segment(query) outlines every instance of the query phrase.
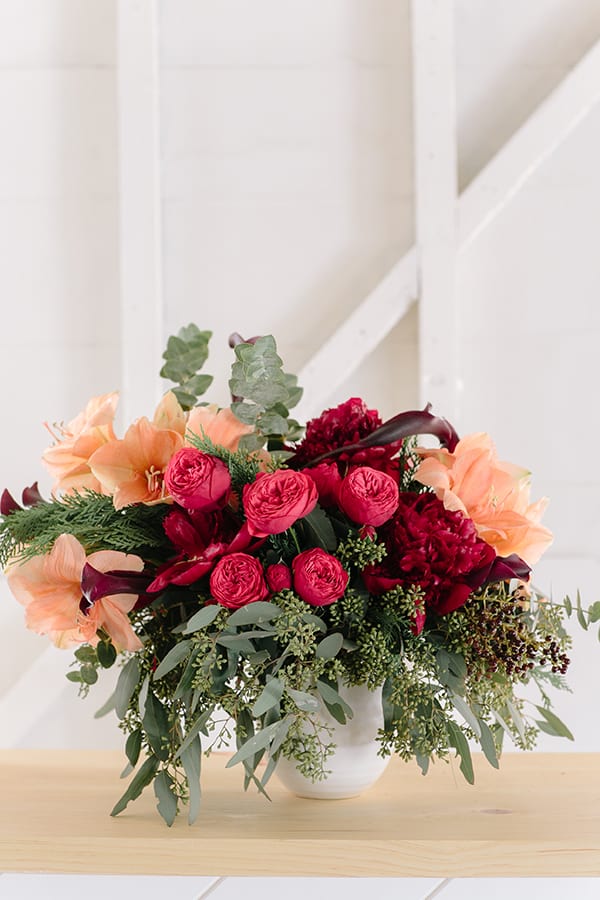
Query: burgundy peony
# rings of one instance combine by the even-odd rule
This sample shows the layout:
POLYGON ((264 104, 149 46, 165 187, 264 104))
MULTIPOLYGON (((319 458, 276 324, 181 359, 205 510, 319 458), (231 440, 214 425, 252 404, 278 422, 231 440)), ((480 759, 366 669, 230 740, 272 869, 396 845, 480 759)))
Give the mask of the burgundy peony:
MULTIPOLYGON (((354 445, 360 440, 369 436, 383 424, 381 418, 377 410, 370 410, 361 398, 352 398, 334 408, 326 410, 318 417, 307 422, 305 438, 295 447, 293 465, 297 468, 310 464, 322 455, 346 446, 354 445)), ((354 464, 367 465, 392 475, 398 472, 398 460, 393 458, 399 451, 403 441, 396 441, 385 445, 356 449, 336 456, 336 465, 343 464, 349 460, 354 464)), ((330 460, 323 465, 332 465, 334 461, 330 460)))
MULTIPOLYGON (((387 555, 382 564, 364 571, 363 576, 367 589, 374 594, 382 593, 396 585, 417 586, 423 588, 426 607, 441 615, 452 611, 463 605, 471 593, 486 581, 496 555, 492 548, 478 536, 473 522, 459 511, 448 511, 433 494, 400 493, 397 513, 378 533, 387 547, 387 555)), ((424 620, 421 616, 420 631, 424 620)))
POLYGON ((354 469, 343 479, 339 491, 339 504, 343 512, 353 521, 360 525, 380 526, 390 519, 397 509, 399 501, 399 491, 397 483, 393 477, 386 473, 367 466, 361 466, 354 469))
POLYGON ((292 564, 294 580, 294 589, 303 600, 313 606, 321 606, 330 605, 342 597, 348 584, 349 576, 337 558, 329 554, 320 548, 315 548, 303 552, 293 559, 292 564))
POLYGON ((281 469, 269 474, 259 474, 255 482, 245 485, 243 492, 243 504, 250 534, 260 537, 284 532, 298 520, 309 514, 315 508, 318 498, 317 488, 311 477, 303 473, 285 469, 281 469))
POLYGON ((383 423, 377 410, 369 410, 365 402, 359 398, 351 398, 335 408, 328 409, 307 423, 305 437, 296 447, 295 463, 303 465, 310 462, 321 455, 346 444, 351 444, 370 434, 383 423))
POLYGON ((230 475, 226 465, 220 459, 193 448, 183 448, 174 454, 167 467, 164 480, 167 491, 180 505, 189 510, 201 510, 206 511, 217 508, 225 499, 231 487, 230 475))
POLYGON ((210 577, 210 586, 211 594, 218 603, 230 609, 237 609, 247 604, 264 599, 269 593, 267 585, 264 578, 262 565, 259 560, 245 553, 239 552, 229 554, 221 558, 214 567, 210 577))
POLYGON ((282 563, 277 563, 269 566, 266 571, 266 578, 268 586, 273 593, 292 588, 292 573, 288 566, 282 563))

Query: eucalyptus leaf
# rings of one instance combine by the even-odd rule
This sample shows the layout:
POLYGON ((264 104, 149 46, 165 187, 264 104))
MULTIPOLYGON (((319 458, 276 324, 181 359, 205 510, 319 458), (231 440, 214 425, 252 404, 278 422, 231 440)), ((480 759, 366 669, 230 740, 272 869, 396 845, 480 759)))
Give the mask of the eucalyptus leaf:
POLYGON ((116 686, 114 696, 114 705, 118 719, 123 719, 127 711, 132 696, 139 682, 140 676, 140 669, 138 661, 136 657, 130 658, 121 671, 116 686))
POLYGON ((457 694, 453 693, 452 698, 452 702, 455 708, 460 714, 472 730, 479 740, 481 737, 481 729, 479 720, 465 700, 457 694))
POLYGON ((300 710, 308 712, 318 712, 320 708, 319 700, 313 695, 303 691, 292 689, 286 686, 286 693, 291 697, 295 704, 300 710))
POLYGON ((550 710, 544 707, 536 705, 536 708, 550 726, 555 729, 555 733, 559 736, 562 736, 574 742, 574 737, 572 733, 557 715, 550 710))
POLYGON ((199 736, 197 735, 187 749, 181 753, 181 760, 187 780, 189 796, 189 803, 188 822, 190 825, 194 823, 199 813, 201 801, 201 790, 200 781, 202 750, 199 736))
POLYGON ((246 605, 235 611, 230 615, 227 622, 228 626, 235 626, 252 625, 270 622, 281 615, 282 611, 276 604, 262 601, 256 601, 246 605))
POLYGON ((157 809, 159 813, 168 826, 171 827, 175 819, 177 812, 177 798, 174 789, 174 783, 172 778, 165 770, 161 770, 154 778, 154 790, 157 801, 157 809))
POLYGON ((125 747, 125 752, 130 764, 133 768, 137 765, 142 745, 142 733, 141 729, 137 729, 130 733, 127 739, 125 747))
POLYGON ((316 647, 316 657, 320 658, 329 659, 333 658, 338 654, 342 647, 344 639, 342 633, 336 632, 322 639, 316 647))
POLYGON ((153 680, 158 680, 178 666, 189 654, 192 641, 188 639, 175 644, 162 660, 156 669, 153 675, 153 680))
POLYGON ((100 641, 97 646, 96 651, 98 660, 103 668, 110 668, 116 660, 117 654, 116 650, 112 642, 100 641))
POLYGON ((488 761, 494 768, 499 769, 499 763, 493 733, 487 724, 483 719, 479 719, 481 735, 479 739, 482 750, 488 761))
POLYGON ((277 722, 270 725, 260 731, 245 742, 226 764, 227 768, 231 767, 254 755, 258 751, 268 747, 275 738, 282 725, 283 719, 282 722, 277 722))
POLYGON ((175 754, 175 759, 179 758, 192 744, 194 740, 199 733, 204 731, 209 720, 215 709, 214 705, 199 715, 189 728, 185 738, 175 754))
POLYGON ((145 787, 151 783, 158 768, 159 764, 159 760, 155 755, 151 755, 145 761, 130 783, 127 789, 120 799, 113 808, 110 814, 112 816, 116 816, 126 808, 129 802, 133 801, 139 797, 145 787))
POLYGON ((521 739, 525 740, 525 725, 522 716, 520 712, 513 702, 507 699, 506 702, 506 707, 521 739))
POLYGON ((261 716, 270 709, 279 705, 283 693, 284 687, 283 683, 277 678, 273 678, 267 682, 252 708, 252 715, 257 718, 261 716))
POLYGON ((576 597, 576 611, 577 619, 580 625, 583 629, 587 631, 589 626, 582 608, 580 593, 578 589, 576 597))
POLYGON ((456 750, 460 758, 460 769, 469 784, 474 784, 474 773, 471 754, 468 742, 465 736, 459 727, 453 722, 449 720, 446 723, 448 731, 449 742, 456 750))
POLYGON ((201 609, 190 618, 183 632, 185 634, 190 634, 209 626, 215 619, 221 610, 221 607, 217 604, 205 606, 201 609))
POLYGON ((157 757, 162 761, 166 761, 169 756, 168 735, 169 737, 169 723, 167 711, 163 704, 158 699, 150 689, 147 694, 142 722, 150 744, 157 757))
POLYGON ((351 719, 354 714, 352 709, 347 702, 343 700, 338 691, 325 681, 318 679, 316 686, 318 691, 329 710, 335 718, 337 718, 332 711, 332 707, 339 707, 344 714, 344 722, 341 724, 345 724, 346 718, 351 719))

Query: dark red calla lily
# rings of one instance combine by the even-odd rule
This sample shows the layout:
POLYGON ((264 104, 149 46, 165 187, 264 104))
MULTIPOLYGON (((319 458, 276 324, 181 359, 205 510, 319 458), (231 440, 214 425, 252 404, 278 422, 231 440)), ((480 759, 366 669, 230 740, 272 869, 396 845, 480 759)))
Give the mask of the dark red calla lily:
POLYGON ((81 582, 82 594, 89 605, 93 605, 96 601, 104 597, 120 594, 126 594, 145 595, 152 578, 148 574, 126 571, 117 571, 101 572, 94 568, 90 563, 86 561, 82 573, 81 582))
POLYGON ((5 517, 13 512, 21 510, 22 508, 7 489, 4 489, 0 498, 0 515, 5 517))
MULTIPOLYGON (((441 444, 451 452, 455 449, 459 436, 451 424, 444 418, 430 414, 431 404, 427 404, 423 410, 412 410, 401 413, 388 420, 364 438, 353 444, 342 446, 321 455, 309 462, 307 466, 313 466, 326 459, 334 458, 343 453, 355 452, 368 448, 387 445, 418 434, 431 434, 438 438, 441 444)), ((292 460, 289 465, 294 465, 292 460)))

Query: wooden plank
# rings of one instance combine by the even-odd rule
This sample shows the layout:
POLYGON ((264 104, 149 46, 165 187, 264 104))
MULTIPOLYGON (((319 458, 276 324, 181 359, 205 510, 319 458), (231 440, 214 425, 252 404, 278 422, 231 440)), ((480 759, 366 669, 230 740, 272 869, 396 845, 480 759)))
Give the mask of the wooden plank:
POLYGON ((118 0, 118 83, 120 226, 121 325, 122 341, 122 394, 120 413, 123 423, 127 424, 135 417, 152 412, 161 390, 156 368, 163 348, 163 313, 162 290, 160 168, 157 16, 157 0, 118 0))
POLYGON ((0 819, 0 870, 119 874, 242 875, 332 875, 418 877, 527 876, 600 876, 600 754, 505 754, 500 772, 476 756, 476 786, 468 786, 454 768, 440 763, 424 779, 415 765, 394 758, 378 784, 361 797, 339 801, 301 800, 285 792, 274 778, 269 787, 272 803, 253 791, 243 792, 240 768, 226 769, 224 754, 214 754, 203 763, 203 804, 197 823, 190 828, 182 815, 169 830, 158 816, 152 789, 114 820, 107 813, 124 789, 121 754, 107 751, 1 751, 0 756, 0 791, 3 813, 0 819))
POLYGON ((413 64, 413 112, 415 191, 415 224, 418 260, 419 300, 419 380, 421 404, 429 402, 452 421, 457 421, 457 369, 455 281, 457 238, 457 154, 454 31, 454 4, 445 0, 413 0, 411 9, 413 64))

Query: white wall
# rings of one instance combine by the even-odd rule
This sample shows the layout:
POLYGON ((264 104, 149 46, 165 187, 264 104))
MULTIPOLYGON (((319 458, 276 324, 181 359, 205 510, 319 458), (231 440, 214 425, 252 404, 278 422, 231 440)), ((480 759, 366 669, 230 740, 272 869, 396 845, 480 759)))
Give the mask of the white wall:
MULTIPOLYGON (((160 5, 161 121, 164 289, 168 332, 191 320, 216 332, 208 370, 217 375, 214 398, 226 402, 227 333, 275 333, 289 369, 298 369, 412 243, 413 223, 410 32, 407 0, 254 0, 171 0, 160 5)), ((2 310, 0 373, 6 386, 4 441, 0 442, 1 482, 15 492, 39 475, 39 454, 47 442, 39 422, 74 416, 89 396, 119 386, 115 54, 115 7, 109 0, 0 0, 0 111, 4 125, 0 151, 0 226, 2 310)), ((578 582, 591 602, 597 581, 599 475, 566 445, 577 427, 577 449, 600 439, 600 423, 593 405, 598 327, 598 182, 594 174, 600 139, 600 112, 590 117, 458 262, 459 364, 464 385, 458 427, 464 431, 487 429, 495 435, 501 454, 534 470, 534 493, 552 495, 548 521, 557 540, 536 580, 544 587, 578 582)), ((600 8, 595 0, 456 0, 459 178, 464 186, 600 34, 600 8)), ((359 393, 386 415, 417 404, 417 321, 414 309, 344 386, 331 393, 331 404, 359 393)), ((42 728, 46 742, 120 743, 120 735, 89 721, 95 700, 80 704, 67 684, 57 706, 50 706, 42 728)), ((0 584, 0 696, 46 644, 22 629, 20 609, 0 584)), ((591 686, 600 674, 597 643, 591 635, 578 646, 577 694, 561 706, 583 749, 600 747, 599 727, 590 716, 591 686)))

